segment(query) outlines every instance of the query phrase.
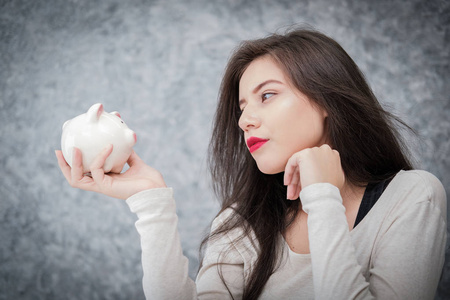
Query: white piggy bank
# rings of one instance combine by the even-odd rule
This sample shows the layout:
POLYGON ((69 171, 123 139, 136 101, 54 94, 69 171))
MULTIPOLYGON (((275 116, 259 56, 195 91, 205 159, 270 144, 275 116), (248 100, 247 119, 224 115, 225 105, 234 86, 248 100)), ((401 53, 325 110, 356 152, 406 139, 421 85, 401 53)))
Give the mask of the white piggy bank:
POLYGON ((96 156, 109 144, 113 144, 113 150, 110 156, 106 160, 103 168, 106 173, 111 172, 120 173, 132 152, 132 148, 135 144, 137 139, 135 133, 127 127, 127 126, 122 120, 118 112, 114 112, 110 113, 104 112, 103 105, 98 103, 90 107, 87 112, 65 122, 63 128, 61 143, 63 155, 68 164, 72 167, 72 158, 73 146, 78 148, 82 151, 84 173, 90 172, 89 168, 96 156))

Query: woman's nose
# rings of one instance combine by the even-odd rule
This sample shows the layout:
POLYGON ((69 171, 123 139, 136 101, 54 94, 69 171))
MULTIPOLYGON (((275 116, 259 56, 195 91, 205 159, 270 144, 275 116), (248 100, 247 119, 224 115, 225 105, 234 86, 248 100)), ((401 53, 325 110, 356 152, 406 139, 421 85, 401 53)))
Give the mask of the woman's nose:
POLYGON ((257 128, 261 125, 261 121, 256 111, 247 105, 247 106, 243 111, 239 119, 239 126, 243 131, 247 131, 252 128, 257 128))

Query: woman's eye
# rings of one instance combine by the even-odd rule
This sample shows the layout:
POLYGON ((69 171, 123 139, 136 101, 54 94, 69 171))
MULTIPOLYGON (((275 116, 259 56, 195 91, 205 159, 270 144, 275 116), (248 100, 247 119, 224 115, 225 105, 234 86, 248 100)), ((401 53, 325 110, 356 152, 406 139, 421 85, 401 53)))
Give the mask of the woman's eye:
POLYGON ((262 95, 262 99, 263 101, 266 100, 276 94, 272 93, 263 93, 262 95))

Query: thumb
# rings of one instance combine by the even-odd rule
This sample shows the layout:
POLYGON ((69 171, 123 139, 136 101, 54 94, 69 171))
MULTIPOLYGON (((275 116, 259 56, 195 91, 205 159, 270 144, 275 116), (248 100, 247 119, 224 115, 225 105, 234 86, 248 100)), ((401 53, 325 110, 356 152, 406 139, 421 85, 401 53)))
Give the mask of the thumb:
POLYGON ((133 150, 129 158, 128 159, 127 163, 131 168, 134 165, 138 164, 143 162, 141 158, 137 155, 135 151, 133 150))

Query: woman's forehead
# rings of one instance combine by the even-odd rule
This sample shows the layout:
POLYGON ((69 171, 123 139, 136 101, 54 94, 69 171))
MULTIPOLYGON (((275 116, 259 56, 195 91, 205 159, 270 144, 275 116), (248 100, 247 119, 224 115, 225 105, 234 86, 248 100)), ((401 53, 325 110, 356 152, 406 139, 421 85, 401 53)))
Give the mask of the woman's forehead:
POLYGON ((264 56, 253 60, 245 70, 242 75, 239 81, 239 92, 248 92, 249 90, 253 90, 263 83, 270 80, 280 82, 287 85, 288 79, 284 71, 274 59, 269 56, 264 56))

